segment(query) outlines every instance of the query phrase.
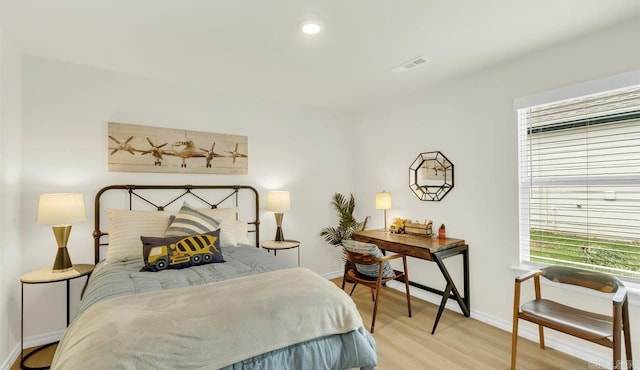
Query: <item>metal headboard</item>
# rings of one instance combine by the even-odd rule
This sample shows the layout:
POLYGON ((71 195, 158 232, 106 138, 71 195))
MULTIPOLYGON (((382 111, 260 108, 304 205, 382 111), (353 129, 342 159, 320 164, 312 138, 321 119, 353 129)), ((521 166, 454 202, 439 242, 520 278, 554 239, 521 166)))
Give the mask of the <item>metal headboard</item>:
POLYGON ((110 185, 99 190, 95 197, 94 220, 94 230, 93 234, 94 242, 94 258, 96 265, 100 259, 100 247, 108 245, 108 243, 101 241, 103 237, 108 236, 108 233, 101 231, 100 221, 101 211, 101 197, 108 191, 124 191, 128 193, 128 208, 132 211, 134 200, 138 200, 150 208, 161 211, 178 200, 187 197, 194 197, 212 208, 216 208, 225 201, 232 201, 234 207, 238 207, 238 203, 240 192, 244 196, 251 198, 252 193, 254 198, 253 215, 243 215, 243 219, 250 225, 254 227, 248 231, 255 234, 255 246, 259 248, 259 195, 256 189, 250 186, 240 185, 110 185), (165 202, 155 202, 147 199, 142 192, 148 190, 168 191, 178 190, 172 194, 167 194, 169 200, 165 202), (215 194, 207 194, 209 198, 205 196, 206 191, 216 191, 215 194), (219 201, 207 201, 214 196, 219 201))

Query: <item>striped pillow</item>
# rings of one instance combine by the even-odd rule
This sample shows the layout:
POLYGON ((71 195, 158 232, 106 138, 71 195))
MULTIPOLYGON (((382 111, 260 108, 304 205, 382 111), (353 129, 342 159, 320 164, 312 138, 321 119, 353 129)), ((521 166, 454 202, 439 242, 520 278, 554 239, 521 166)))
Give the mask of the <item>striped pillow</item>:
POLYGON ((119 261, 126 261, 138 258, 142 258, 140 235, 162 235, 166 230, 170 222, 171 213, 162 211, 137 211, 114 209, 106 209, 105 212, 108 218, 109 226, 109 244, 106 256, 106 262, 111 263, 119 261))
POLYGON ((186 202, 184 202, 180 210, 171 223, 164 235, 167 236, 186 236, 198 234, 204 234, 215 230, 219 228, 220 223, 214 219, 195 209, 186 202))
MULTIPOLYGON (((355 253, 370 255, 377 257, 383 257, 381 250, 374 244, 360 242, 352 240, 342 240, 341 243, 344 248, 349 251, 355 253)), ((379 268, 378 264, 368 265, 356 264, 356 270, 360 273, 367 276, 377 278, 379 268)), ((383 271, 382 269, 383 278, 389 278, 394 276, 395 274, 389 262, 385 261, 383 264, 383 271)))

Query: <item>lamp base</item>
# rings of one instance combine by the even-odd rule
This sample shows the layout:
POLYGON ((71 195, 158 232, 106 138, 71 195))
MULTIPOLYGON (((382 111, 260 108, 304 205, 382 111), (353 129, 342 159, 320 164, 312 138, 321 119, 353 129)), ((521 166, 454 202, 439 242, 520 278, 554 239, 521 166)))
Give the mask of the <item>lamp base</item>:
POLYGON ((278 226, 276 230, 275 241, 283 241, 285 240, 283 234, 282 227, 280 227, 278 226))
POLYGON ((53 226, 53 231, 57 242, 58 248, 56 256, 52 270, 52 272, 64 272, 70 270, 72 267, 72 263, 66 246, 68 241, 71 230, 71 225, 66 225, 62 226, 53 226))
POLYGON ((68 251, 66 247, 59 247, 56 256, 52 269, 52 272, 63 272, 71 270, 73 266, 68 251))
POLYGON ((389 231, 387 227, 387 218, 386 209, 384 209, 384 230, 385 232, 389 231))
POLYGON ((282 227, 283 213, 275 213, 276 226, 277 226, 276 230, 275 241, 283 241, 285 240, 283 234, 282 227))

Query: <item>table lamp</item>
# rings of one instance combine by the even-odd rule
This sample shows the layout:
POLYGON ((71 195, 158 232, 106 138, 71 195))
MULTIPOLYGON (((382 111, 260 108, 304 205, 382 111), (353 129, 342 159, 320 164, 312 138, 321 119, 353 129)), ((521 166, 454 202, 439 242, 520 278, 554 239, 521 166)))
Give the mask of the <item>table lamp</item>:
POLYGON ((379 210, 384 210, 384 230, 387 231, 387 220, 386 211, 391 208, 391 194, 383 190, 382 192, 377 192, 375 195, 375 208, 379 210))
POLYGON ((72 263, 67 248, 67 244, 71 230, 71 223, 87 220, 83 195, 79 193, 57 193, 55 194, 40 194, 37 215, 37 224, 51 224, 57 242, 58 248, 52 271, 55 272, 63 272, 72 269, 72 263))
POLYGON ((275 217, 277 229, 276 230, 275 241, 284 241, 284 238, 282 230, 282 225, 283 213, 290 210, 290 193, 287 191, 269 191, 267 195, 267 203, 266 207, 267 211, 275 212, 275 217))

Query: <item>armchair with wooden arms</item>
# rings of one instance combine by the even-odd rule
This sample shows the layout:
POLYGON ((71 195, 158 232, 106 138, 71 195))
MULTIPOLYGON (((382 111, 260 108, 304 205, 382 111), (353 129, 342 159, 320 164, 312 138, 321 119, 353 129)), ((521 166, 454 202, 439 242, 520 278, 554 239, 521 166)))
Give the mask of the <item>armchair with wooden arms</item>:
POLYGON ((343 290, 346 282, 350 282, 355 283, 350 294, 352 294, 357 284, 361 284, 370 288, 372 293, 372 299, 374 303, 373 317, 370 332, 373 333, 382 284, 392 280, 400 280, 405 282, 408 313, 409 318, 412 316, 411 311, 409 284, 406 256, 400 254, 378 257, 374 255, 353 252, 345 248, 346 262, 342 285, 343 290), (385 262, 402 257, 404 271, 392 270, 394 275, 385 277, 383 275, 383 267, 385 262), (356 269, 356 264, 368 266, 378 264, 378 272, 375 277, 362 274, 356 269))
POLYGON ((512 339, 511 370, 515 369, 517 353, 518 327, 518 320, 522 319, 538 325, 540 342, 540 348, 545 349, 543 328, 547 327, 573 336, 599 344, 613 349, 613 369, 622 369, 621 354, 622 331, 624 333, 627 369, 632 369, 633 365, 630 339, 627 291, 623 283, 613 276, 603 273, 562 266, 551 266, 526 273, 515 278, 512 339), (540 287, 540 276, 555 282, 574 285, 594 290, 612 295, 612 316, 604 315, 586 311, 542 298, 540 287), (534 279, 535 300, 529 301, 520 306, 520 284, 532 278, 534 279))

